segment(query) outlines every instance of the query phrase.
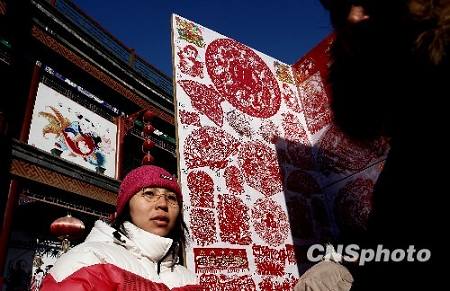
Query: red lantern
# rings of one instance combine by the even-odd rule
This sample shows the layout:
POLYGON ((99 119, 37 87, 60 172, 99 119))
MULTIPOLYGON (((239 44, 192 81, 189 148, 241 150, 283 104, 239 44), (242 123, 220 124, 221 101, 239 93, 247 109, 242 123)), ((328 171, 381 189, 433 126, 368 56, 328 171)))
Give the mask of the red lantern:
POLYGON ((156 145, 155 144, 152 140, 148 139, 145 139, 143 143, 142 148, 143 152, 146 153, 152 148, 156 145))
POLYGON ((155 127, 154 129, 153 125, 149 124, 146 124, 143 129, 143 131, 145 135, 149 135, 155 131, 155 127))
POLYGON ((154 126, 149 122, 153 119, 154 115, 155 116, 153 112, 150 110, 146 110, 143 115, 142 117, 144 125, 142 132, 142 136, 144 137, 144 141, 142 145, 142 150, 145 154, 142 160, 142 164, 145 165, 153 164, 154 160, 154 157, 150 154, 150 150, 154 147, 155 144, 149 137, 155 130, 154 126))
POLYGON ((73 217, 69 214, 65 216, 59 218, 52 222, 50 226, 50 232, 61 240, 62 240, 62 248, 63 252, 67 252, 70 246, 70 240, 75 240, 81 238, 85 230, 85 226, 83 222, 77 218, 73 217))
POLYGON ((146 123, 150 122, 154 117, 155 115, 151 110, 147 110, 143 115, 143 122, 146 123))
POLYGON ((59 218, 52 222, 50 226, 50 232, 54 235, 61 239, 67 239, 74 240, 81 238, 85 230, 85 226, 83 222, 77 218, 73 217, 69 214, 65 216, 59 218))
POLYGON ((148 153, 143 157, 142 164, 143 165, 149 165, 153 163, 154 161, 154 157, 149 153, 148 153))

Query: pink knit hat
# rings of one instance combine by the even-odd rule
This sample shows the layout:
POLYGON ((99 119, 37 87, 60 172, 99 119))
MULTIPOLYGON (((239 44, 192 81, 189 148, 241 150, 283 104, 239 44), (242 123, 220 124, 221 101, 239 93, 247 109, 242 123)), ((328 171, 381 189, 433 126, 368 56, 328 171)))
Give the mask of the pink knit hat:
POLYGON ((123 180, 120 187, 116 205, 116 217, 120 216, 121 213, 131 198, 144 187, 158 187, 167 189, 174 192, 177 196, 179 202, 181 205, 182 197, 180 187, 175 177, 174 177, 168 172, 162 168, 152 165, 144 165, 130 171, 123 180))

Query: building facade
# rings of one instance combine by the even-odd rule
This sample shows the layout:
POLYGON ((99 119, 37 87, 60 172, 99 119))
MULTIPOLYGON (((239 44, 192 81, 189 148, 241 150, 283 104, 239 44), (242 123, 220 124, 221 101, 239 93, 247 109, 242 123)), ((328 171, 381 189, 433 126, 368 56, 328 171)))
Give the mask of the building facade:
MULTIPOLYGON (((149 159, 175 173, 176 167, 174 109, 171 79, 149 64, 86 15, 69 0, 40 0, 12 1, 0 0, 0 67, 2 87, 0 102, 0 220, 1 224, 0 247, 0 285, 7 288, 32 288, 31 278, 38 271, 45 273, 45 267, 40 259, 55 257, 60 250, 61 240, 49 231, 51 223, 69 213, 82 221, 88 230, 97 219, 106 219, 113 212, 120 180, 128 171, 149 159), (150 123, 142 117, 146 112, 154 116, 150 123)), ((85 234, 71 238, 73 244, 84 239, 85 234)))

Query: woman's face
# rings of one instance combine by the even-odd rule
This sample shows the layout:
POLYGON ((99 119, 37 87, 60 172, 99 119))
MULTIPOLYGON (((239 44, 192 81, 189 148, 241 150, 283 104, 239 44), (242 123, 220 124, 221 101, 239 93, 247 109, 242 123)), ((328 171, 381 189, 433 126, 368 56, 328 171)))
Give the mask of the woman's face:
POLYGON ((130 209, 131 222, 140 228, 155 235, 163 236, 167 236, 176 225, 177 218, 180 212, 180 208, 178 203, 176 194, 173 192, 164 188, 159 188, 147 187, 138 192, 131 198, 129 203, 130 209))

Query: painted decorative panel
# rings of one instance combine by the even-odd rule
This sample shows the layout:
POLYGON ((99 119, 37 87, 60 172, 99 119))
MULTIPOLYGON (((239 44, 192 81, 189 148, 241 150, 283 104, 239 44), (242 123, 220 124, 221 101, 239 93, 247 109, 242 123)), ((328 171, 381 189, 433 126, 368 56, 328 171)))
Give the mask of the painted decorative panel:
POLYGON ((117 127, 114 123, 100 116, 77 103, 44 84, 40 83, 38 89, 33 111, 28 142, 31 145, 83 167, 97 172, 113 178, 115 177, 117 127))

